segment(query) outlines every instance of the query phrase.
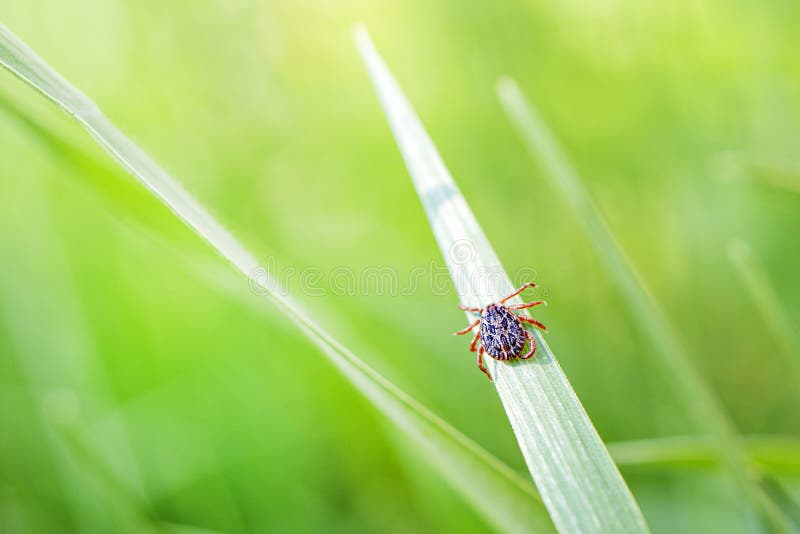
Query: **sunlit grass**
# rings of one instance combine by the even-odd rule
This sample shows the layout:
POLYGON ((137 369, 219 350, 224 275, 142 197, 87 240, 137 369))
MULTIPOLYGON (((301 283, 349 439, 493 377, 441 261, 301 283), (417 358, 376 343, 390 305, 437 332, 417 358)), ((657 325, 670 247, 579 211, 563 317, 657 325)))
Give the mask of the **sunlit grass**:
MULTIPOLYGON (((4 27, 0 26, 0 61, 8 69, 70 114, 90 132, 97 142, 115 158, 120 165, 135 177, 244 275, 250 278, 251 285, 255 287, 293 321, 367 399, 414 443, 436 469, 494 526, 508 532, 549 531, 552 527, 534 488, 510 469, 371 368, 324 330, 288 298, 275 291, 278 286, 269 274, 263 272, 254 258, 212 215, 112 124, 90 100, 71 86, 4 27)), ((25 125, 64 157, 83 159, 80 154, 28 118, 15 113, 25 125)), ((115 195, 113 199, 120 202, 121 196, 115 195)))
MULTIPOLYGON (((608 446, 616 463, 623 468, 636 467, 668 471, 676 469, 691 469, 695 468, 712 469, 724 467, 724 457, 712 440, 702 436, 674 436, 676 437, 657 438, 609 443, 608 446)), ((750 459, 766 472, 783 476, 800 474, 800 439, 793 436, 752 435, 742 437, 745 448, 750 459)))
POLYGON ((790 329, 800 308, 792 230, 800 224, 798 199, 796 15, 790 4, 710 2, 637 3, 627 0, 581 11, 572 3, 248 2, 190 4, 109 0, 8 0, 2 21, 96 102, 115 125, 159 162, 263 264, 277 258, 276 273, 322 269, 321 297, 304 293, 296 275, 287 287, 314 320, 396 385, 482 446, 477 456, 427 446, 448 436, 414 437, 382 412, 272 303, 248 291, 246 279, 52 104, 9 74, 0 77, 0 533, 155 531, 166 533, 237 532, 485 532, 535 529, 531 512, 548 520, 495 389, 479 371, 465 339, 449 335, 465 321, 451 286, 442 292, 424 276, 413 293, 394 296, 374 290, 338 293, 327 274, 340 265, 356 274, 374 265, 396 270, 401 284, 408 273, 434 262, 440 280, 449 283, 432 233, 351 40, 352 21, 364 19, 515 284, 533 266, 538 289, 527 294, 551 304, 533 314, 551 328, 545 336, 654 532, 765 533, 733 479, 721 444, 695 416, 652 351, 654 345, 561 197, 529 159, 492 92, 498 75, 512 72, 553 130, 625 252, 645 279, 690 357, 739 431, 741 455, 760 473, 761 488, 791 517, 800 498, 795 437, 800 431, 800 403, 787 331, 771 320, 725 251, 733 236, 752 246, 749 257, 790 329))
MULTIPOLYGON (((489 370, 532 476, 558 529, 563 532, 595 531, 632 532, 648 531, 637 505, 541 333, 535 331, 538 349, 530 360, 502 363, 487 357, 489 370)), ((480 307, 498 300, 515 289, 480 226, 446 168, 433 143, 362 26, 355 30, 355 39, 425 210, 462 305, 480 307)), ((472 323, 476 315, 467 312, 467 320, 472 323)), ((509 303, 521 303, 517 297, 509 303)))

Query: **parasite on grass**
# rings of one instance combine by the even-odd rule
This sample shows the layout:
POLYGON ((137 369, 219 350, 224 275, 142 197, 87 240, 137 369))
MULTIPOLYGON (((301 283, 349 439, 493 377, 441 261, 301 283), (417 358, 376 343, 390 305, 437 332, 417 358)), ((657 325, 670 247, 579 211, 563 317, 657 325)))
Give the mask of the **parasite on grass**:
POLYGON ((527 359, 533 356, 537 347, 536 341, 532 334, 524 328, 524 323, 529 323, 545 331, 546 327, 540 322, 531 318, 517 315, 514 311, 533 307, 544 303, 544 301, 536 301, 508 306, 504 305, 507 301, 523 292, 527 288, 537 286, 532 282, 528 282, 512 293, 502 298, 499 302, 490 304, 484 308, 467 307, 459 305, 462 310, 479 313, 480 317, 467 327, 454 335, 463 335, 480 326, 476 332, 470 345, 470 352, 477 352, 477 364, 479 368, 491 381, 493 380, 483 364, 483 354, 485 353, 495 359, 503 361, 518 358, 527 359), (530 344, 528 351, 522 354, 527 340, 530 344))

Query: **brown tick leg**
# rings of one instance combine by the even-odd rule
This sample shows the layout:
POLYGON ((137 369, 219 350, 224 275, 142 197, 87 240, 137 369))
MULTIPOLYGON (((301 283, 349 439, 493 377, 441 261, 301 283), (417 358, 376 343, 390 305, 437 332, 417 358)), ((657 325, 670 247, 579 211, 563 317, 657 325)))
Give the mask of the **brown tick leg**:
POLYGON ((454 335, 462 335, 467 333, 478 325, 481 319, 479 318, 467 327, 464 329, 454 333, 454 335))
POLYGON ((528 359, 533 356, 537 348, 537 344, 535 339, 533 335, 529 331, 525 330, 526 337, 530 340, 530 348, 528 352, 523 356, 521 356, 521 359, 528 359))
POLYGON ((536 284, 532 282, 528 282, 523 285, 512 293, 506 296, 499 301, 500 304, 504 304, 507 301, 523 292, 526 288, 531 287, 536 287, 536 284))
POLYGON ((531 302, 522 304, 508 306, 509 311, 510 310, 517 310, 534 307, 545 303, 544 301, 533 301, 535 302, 531 302))
POLYGON ((490 381, 493 381, 492 377, 484 366, 482 357, 484 352, 484 348, 481 346, 478 352, 477 359, 477 363, 480 370, 488 377, 490 381))
POLYGON ((547 331, 547 328, 540 322, 534 319, 517 315, 517 318, 521 321, 531 324, 532 324, 543 331, 547 331))
POLYGON ((471 342, 470 346, 470 350, 471 352, 475 352, 477 350, 476 345, 480 338, 480 330, 477 330, 471 342))
POLYGON ((462 305, 458 305, 458 308, 462 310, 467 311, 479 313, 482 313, 482 308, 471 307, 467 307, 462 305))

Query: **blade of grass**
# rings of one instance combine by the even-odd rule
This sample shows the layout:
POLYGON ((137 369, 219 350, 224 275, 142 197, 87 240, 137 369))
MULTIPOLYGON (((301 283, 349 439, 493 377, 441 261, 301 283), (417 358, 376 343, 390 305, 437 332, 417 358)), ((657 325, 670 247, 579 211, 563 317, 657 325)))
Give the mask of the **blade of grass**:
MULTIPOLYGON (((556 526, 562 532, 646 532, 647 527, 636 503, 547 344, 537 331, 538 352, 529 360, 504 365, 490 359, 488 367, 529 469, 556 526)), ((482 306, 497 300, 514 289, 486 237, 451 177, 427 133, 364 29, 358 27, 354 33, 356 43, 428 217, 435 237, 445 258, 462 304, 469 306, 482 306), (487 284, 481 273, 491 273, 493 284, 487 284)))
POLYGON ((790 161, 771 158, 759 157, 737 152, 720 152, 712 160, 712 170, 716 172, 718 178, 722 181, 758 185, 777 190, 796 194, 800 192, 800 167, 795 163, 790 161))
MULTIPOLYGON (((677 436, 673 437, 656 438, 609 443, 608 447, 617 465, 623 467, 640 466, 665 469, 701 467, 708 468, 724 465, 723 455, 715 445, 715 441, 705 436, 677 436)), ((796 476, 800 473, 800 439, 793 436, 763 435, 742 436, 748 454, 753 461, 770 474, 796 476)))
MULTIPOLYGON (((724 456, 712 440, 705 436, 678 436, 674 437, 649 439, 609 444, 609 449, 620 468, 659 469, 675 474, 678 469, 715 469, 725 465, 724 456)), ((800 474, 800 440, 794 437, 784 436, 752 435, 742 437, 750 460, 764 471, 763 488, 780 511, 794 522, 800 520, 800 502, 784 486, 782 481, 796 477, 800 474)))
POLYGON ((65 80, 6 28, 0 24, 0 64, 77 120, 116 161, 173 211, 176 216, 194 230, 255 285, 300 329, 379 410, 419 447, 435 469, 496 528, 510 532, 552 532, 552 525, 533 486, 495 458, 365 364, 313 321, 288 298, 271 289, 278 287, 276 281, 264 273, 253 256, 187 192, 111 123, 89 99, 65 80))
POLYGON ((796 331, 786 312, 782 307, 779 299, 763 268, 753 256, 750 247, 743 241, 738 239, 730 242, 728 246, 728 254, 737 272, 752 298, 764 321, 782 350, 788 364, 796 375, 800 375, 800 342, 798 342, 796 331))
POLYGON ((659 356, 653 360, 667 372, 675 389, 698 424, 710 431, 724 455, 728 469, 750 501, 761 508, 772 523, 783 531, 792 528, 789 520, 770 499, 762 487, 760 474, 749 462, 741 443, 736 429, 712 391, 692 364, 687 351, 675 334, 649 290, 616 240, 582 182, 533 106, 526 98, 513 80, 505 78, 498 82, 498 96, 508 116, 520 135, 533 158, 540 161, 546 175, 563 195, 583 225, 591 243, 637 318, 644 334, 651 339, 655 350, 647 352, 659 356))

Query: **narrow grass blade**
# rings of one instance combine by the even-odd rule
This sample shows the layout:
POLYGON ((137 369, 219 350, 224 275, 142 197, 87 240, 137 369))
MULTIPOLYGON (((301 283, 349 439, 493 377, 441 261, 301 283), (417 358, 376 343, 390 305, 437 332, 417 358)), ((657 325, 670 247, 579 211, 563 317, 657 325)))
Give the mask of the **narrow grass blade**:
POLYGON ((254 257, 188 193, 114 126, 89 99, 67 82, 6 28, 0 24, 0 64, 73 116, 116 161, 173 211, 175 215, 193 229, 255 285, 321 349, 362 394, 372 401, 376 408, 414 442, 446 480, 496 528, 510 532, 550 532, 553 528, 533 486, 372 369, 334 339, 287 298, 271 290, 278 287, 274 279, 263 273, 254 257))
MULTIPOLYGON (((536 333, 539 349, 531 360, 507 364, 490 361, 488 366, 528 467, 556 526, 562 532, 646 532, 647 527, 637 505, 546 342, 536 333)), ((482 306, 497 300, 514 289, 487 239, 451 177, 427 133, 364 29, 355 30, 355 40, 428 217, 435 237, 448 265, 462 304, 469 306, 482 306)))
POLYGON ((788 364, 796 375, 800 377, 800 342, 798 342, 796 330, 786 312, 782 307, 775 290, 766 275, 763 268, 753 256, 749 246, 743 240, 734 240, 728 244, 728 254, 737 272, 776 341, 780 346, 788 364))
POLYGON ((593 246, 639 321, 643 331, 652 341, 654 350, 647 352, 658 356, 654 361, 670 375, 672 384, 701 428, 706 428, 717 441, 720 450, 724 451, 727 466, 752 502, 760 505, 771 521, 781 528, 788 528, 787 519, 776 508, 761 487, 759 474, 749 462, 733 424, 710 388, 692 364, 687 351, 674 332, 650 292, 614 237, 582 182, 533 106, 524 96, 516 83, 505 77, 498 84, 498 94, 503 107, 525 143, 532 157, 541 162, 547 176, 564 196, 581 222, 593 246))
MULTIPOLYGON (((715 441, 705 436, 678 436, 609 443, 608 447, 617 465, 621 467, 641 467, 670 469, 679 468, 709 468, 724 465, 723 455, 715 445, 715 441)), ((765 471, 771 474, 785 476, 800 476, 800 439, 792 436, 753 435, 742 437, 749 458, 765 471)))
POLYGON ((800 193, 800 167, 794 162, 779 159, 759 157, 737 152, 720 152, 712 160, 712 170, 716 172, 718 178, 722 181, 757 185, 795 194, 800 193))
MULTIPOLYGON (((675 437, 648 439, 609 444, 609 449, 619 467, 653 470, 664 470, 674 474, 678 469, 715 469, 725 465, 725 457, 713 441, 706 436, 680 436, 675 437)), ((784 436, 755 435, 742 438, 750 460, 763 471, 762 484, 763 491, 768 495, 774 507, 792 523, 797 523, 800 518, 800 503, 784 486, 782 481, 795 479, 800 473, 800 440, 794 437, 784 436)))

